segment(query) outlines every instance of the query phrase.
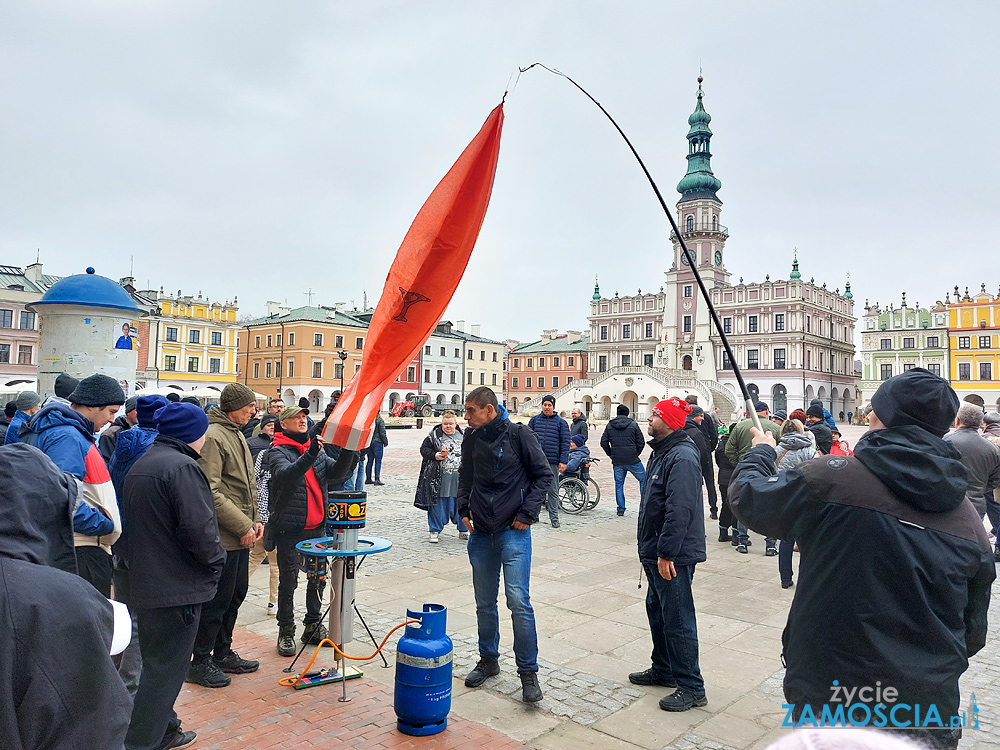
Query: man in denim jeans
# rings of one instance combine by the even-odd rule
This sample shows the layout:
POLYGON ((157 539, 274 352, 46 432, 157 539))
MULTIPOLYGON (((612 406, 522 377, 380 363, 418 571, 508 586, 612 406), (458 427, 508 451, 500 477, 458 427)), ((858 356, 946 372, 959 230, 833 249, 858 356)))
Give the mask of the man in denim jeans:
POLYGON ((458 494, 459 513, 470 531, 468 546, 477 611, 480 660, 464 681, 468 687, 479 687, 489 677, 499 674, 499 646, 498 595, 500 574, 502 569, 507 604, 512 616, 515 662, 522 684, 523 702, 537 702, 543 697, 537 678, 537 636, 529 592, 531 556, 531 524, 535 523, 552 478, 549 463, 533 432, 521 425, 509 423, 505 409, 499 405, 495 394, 489 387, 477 387, 466 397, 465 412, 469 428, 463 441, 458 494))
POLYGON ((609 422, 601 439, 601 446, 612 460, 616 490, 617 516, 624 516, 625 506, 624 483, 627 473, 631 473, 639 482, 641 494, 643 490, 646 474, 639 457, 645 446, 645 440, 641 429, 635 421, 629 417, 629 408, 622 404, 617 407, 617 416, 609 422))
POLYGON ((702 468, 698 449, 682 428, 692 409, 690 404, 677 398, 658 401, 649 418, 652 454, 647 464, 647 476, 640 503, 637 533, 639 558, 647 579, 646 609, 653 642, 650 668, 628 675, 632 684, 672 687, 676 690, 659 701, 661 709, 675 712, 706 705, 704 682, 699 667, 699 649, 692 583, 695 565, 706 560, 704 516, 702 501, 702 468))

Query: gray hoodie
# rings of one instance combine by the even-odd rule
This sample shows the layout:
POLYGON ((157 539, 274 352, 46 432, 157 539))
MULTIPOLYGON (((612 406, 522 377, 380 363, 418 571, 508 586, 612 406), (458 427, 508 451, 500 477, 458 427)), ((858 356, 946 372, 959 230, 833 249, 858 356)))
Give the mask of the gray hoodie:
POLYGON ((819 455, 816 449, 812 438, 809 434, 793 432, 782 435, 776 450, 777 457, 776 462, 778 473, 783 472, 799 464, 817 457, 819 455))

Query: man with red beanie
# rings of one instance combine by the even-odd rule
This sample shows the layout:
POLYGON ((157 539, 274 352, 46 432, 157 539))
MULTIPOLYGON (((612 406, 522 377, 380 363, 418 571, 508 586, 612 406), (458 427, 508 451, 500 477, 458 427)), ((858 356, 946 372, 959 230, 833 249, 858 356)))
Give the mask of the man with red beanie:
MULTIPOLYGON (((283 656, 294 656, 296 652, 295 640, 294 595, 299 575, 299 555, 296 544, 307 539, 325 536, 322 527, 326 514, 326 498, 329 490, 338 490, 353 473, 356 453, 342 450, 336 463, 322 450, 323 442, 318 434, 310 440, 308 426, 308 409, 291 405, 280 413, 280 432, 275 432, 273 444, 262 460, 262 468, 270 472, 268 505, 269 513, 268 524, 277 531, 276 555, 279 572, 277 619, 279 630, 277 642, 278 653, 283 656)), ((302 642, 318 644, 327 636, 327 629, 320 621, 324 582, 310 578, 307 583, 306 604, 302 642)))
POLYGON ((648 582, 646 609, 653 642, 652 665, 648 670, 629 674, 632 684, 672 687, 676 690, 659 701, 661 709, 675 712, 706 705, 705 689, 699 666, 699 650, 692 584, 695 565, 706 560, 704 516, 702 505, 702 466, 698 448, 682 430, 692 405, 676 397, 658 401, 650 416, 648 430, 652 452, 646 468, 646 478, 641 497, 638 522, 638 554, 648 582))

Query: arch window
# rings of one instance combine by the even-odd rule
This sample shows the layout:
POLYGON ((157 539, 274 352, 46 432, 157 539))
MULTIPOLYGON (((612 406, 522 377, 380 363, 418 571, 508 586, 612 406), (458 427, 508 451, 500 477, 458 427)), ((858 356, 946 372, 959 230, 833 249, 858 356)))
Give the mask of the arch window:
POLYGON ((690 214, 686 219, 686 230, 691 232, 694 228, 694 217, 690 214))

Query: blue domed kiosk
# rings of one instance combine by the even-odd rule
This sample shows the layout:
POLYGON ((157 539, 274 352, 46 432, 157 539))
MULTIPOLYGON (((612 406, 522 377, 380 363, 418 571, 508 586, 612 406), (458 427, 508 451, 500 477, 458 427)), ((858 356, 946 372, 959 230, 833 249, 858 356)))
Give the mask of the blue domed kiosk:
POLYGON ((138 355, 138 342, 133 334, 135 323, 144 313, 124 288, 111 279, 96 274, 94 268, 87 268, 85 273, 66 277, 50 287, 39 301, 26 306, 38 314, 40 326, 38 393, 44 397, 53 393, 55 378, 64 371, 78 380, 99 372, 119 380, 126 393, 134 392, 138 355))

